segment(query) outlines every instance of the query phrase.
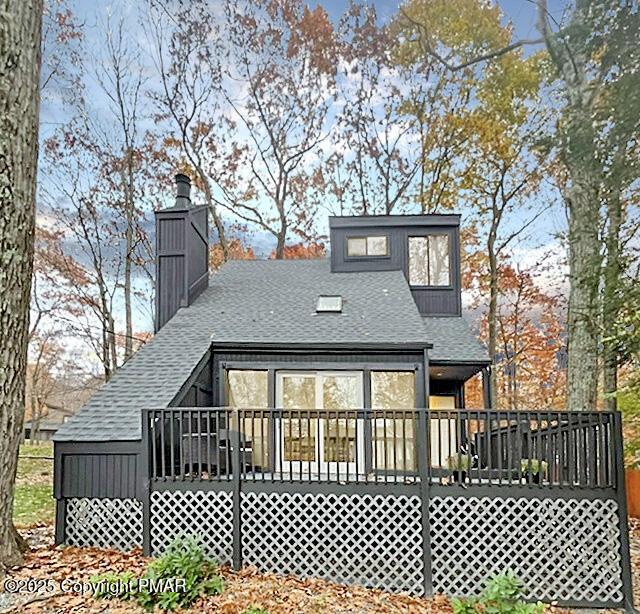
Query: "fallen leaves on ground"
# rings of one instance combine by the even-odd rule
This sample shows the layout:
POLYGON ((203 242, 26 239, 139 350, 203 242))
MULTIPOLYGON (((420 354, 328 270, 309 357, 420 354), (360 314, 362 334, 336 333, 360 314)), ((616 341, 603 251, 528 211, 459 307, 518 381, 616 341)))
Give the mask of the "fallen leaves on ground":
MULTIPOLYGON (((202 599, 190 609, 182 612, 193 614, 241 614, 250 606, 261 607, 271 614, 448 614, 452 612, 449 600, 438 595, 432 599, 424 599, 353 586, 340 585, 316 579, 305 579, 258 572, 255 568, 247 567, 237 573, 224 566, 220 571, 225 581, 225 592, 221 595, 202 599)), ((130 571, 139 577, 146 568, 148 561, 138 549, 127 553, 92 548, 56 547, 52 545, 51 526, 37 526, 23 532, 34 549, 25 556, 24 566, 12 569, 8 577, 15 579, 31 578, 88 582, 91 576, 107 572, 130 571)), ((141 614, 145 611, 135 604, 113 600, 95 600, 90 595, 74 593, 49 595, 37 601, 34 594, 12 595, 0 594, 0 614, 16 613, 71 614, 141 614)), ((640 584, 640 521, 631 520, 632 564, 637 590, 640 584)), ((549 607, 546 612, 557 614, 568 611, 549 607)))

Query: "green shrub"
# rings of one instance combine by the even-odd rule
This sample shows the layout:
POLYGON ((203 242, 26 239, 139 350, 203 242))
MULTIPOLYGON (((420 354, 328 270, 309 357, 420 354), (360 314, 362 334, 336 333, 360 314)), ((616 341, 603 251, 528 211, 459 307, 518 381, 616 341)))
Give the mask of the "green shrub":
POLYGON ((446 461, 449 470, 454 471, 468 471, 469 467, 469 458, 466 454, 460 453, 449 456, 446 461))
POLYGON ((178 538, 171 543, 161 558, 151 562, 141 579, 135 579, 132 574, 106 574, 92 578, 92 582, 96 588, 94 595, 98 598, 118 598, 124 600, 136 600, 138 604, 149 610, 157 607, 162 610, 170 610, 189 607, 201 596, 219 594, 224 590, 223 580, 217 573, 217 565, 207 558, 199 540, 194 536, 178 538), (184 587, 171 587, 169 582, 177 579, 184 580, 184 587), (162 587, 166 583, 167 589, 159 591, 149 587, 162 587), (119 590, 119 583, 123 588, 119 590))
POLYGON ((119 574, 110 572, 104 574, 93 576, 89 579, 94 591, 94 597, 100 599, 113 599, 128 600, 135 599, 136 595, 136 590, 131 590, 133 586, 137 586, 137 580, 131 572, 124 572, 119 574))
POLYGON ((533 459, 521 459, 521 471, 524 475, 526 473, 537 474, 542 474, 544 477, 547 473, 548 467, 547 461, 531 458, 533 459))
POLYGON ((451 601, 454 614, 542 614, 545 606, 541 603, 527 603, 521 599, 523 585, 513 572, 508 572, 489 579, 481 595, 476 598, 456 598, 451 601))
POLYGON ((245 609, 242 614, 269 614, 267 610, 266 609, 259 606, 252 605, 245 609))

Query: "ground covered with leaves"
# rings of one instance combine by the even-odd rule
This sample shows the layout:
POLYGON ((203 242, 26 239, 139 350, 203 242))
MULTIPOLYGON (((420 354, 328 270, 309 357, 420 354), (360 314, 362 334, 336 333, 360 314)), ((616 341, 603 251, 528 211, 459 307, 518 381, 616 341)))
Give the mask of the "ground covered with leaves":
MULTIPOLYGON (((238 573, 222 567, 221 572, 226 587, 222 595, 207 598, 198 602, 188 612, 231 614, 242 614, 250 608, 261 608, 269 614, 315 613, 319 614, 376 613, 410 613, 451 612, 447 599, 426 600, 355 587, 347 587, 317 580, 306 580, 258 573, 250 567, 238 573)), ((10 572, 11 579, 52 579, 56 585, 63 580, 75 579, 79 582, 86 582, 90 576, 108 572, 130 571, 140 575, 148 562, 139 551, 127 554, 87 548, 57 548, 42 544, 26 555, 25 565, 10 572)), ((76 593, 60 594, 52 592, 41 595, 14 596, 9 603, 9 595, 3 594, 4 605, 0 600, 0 612, 33 612, 75 614, 130 614, 144 612, 139 606, 123 602, 99 600, 76 593)), ((43 528, 29 532, 31 542, 42 542, 43 528)))
MULTIPOLYGON (((307 580, 259 573, 250 567, 237 573, 223 566, 220 571, 226 585, 223 594, 202 599, 186 612, 192 613, 241 614, 252 612, 268 614, 353 614, 396 613, 411 614, 448 613, 452 611, 449 601, 441 596, 430 600, 386 593, 382 591, 339 585, 317 580, 307 580)), ((52 580, 56 588, 63 579, 76 590, 63 593, 58 588, 49 592, 17 594, 0 593, 0 614, 18 613, 73 614, 140 614, 145 611, 135 604, 113 600, 96 600, 89 595, 78 592, 91 576, 105 573, 129 571, 139 577, 149 563, 138 550, 127 554, 117 552, 86 548, 59 548, 52 545, 53 537, 52 526, 48 524, 23 531, 33 549, 26 554, 24 565, 11 571, 7 578, 52 580)), ((640 521, 631 520, 631 546, 636 602, 640 604, 640 521)), ((547 612, 563 612, 558 608, 547 608, 547 612)))

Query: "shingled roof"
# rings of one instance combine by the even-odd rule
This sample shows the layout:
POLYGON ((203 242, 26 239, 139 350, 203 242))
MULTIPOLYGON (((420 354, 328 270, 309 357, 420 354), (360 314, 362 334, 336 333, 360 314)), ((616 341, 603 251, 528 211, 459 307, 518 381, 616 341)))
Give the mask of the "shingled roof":
POLYGON ((331 273, 328 260, 232 261, 210 278, 209 286, 191 306, 180 310, 107 384, 103 385, 83 408, 60 428, 54 437, 55 441, 110 441, 135 440, 141 437, 140 408, 169 406, 213 344, 314 346, 341 344, 346 346, 425 347, 432 343, 431 360, 470 362, 487 360, 486 352, 473 336, 464 320, 458 317, 424 318, 420 316, 402 271, 343 273, 331 273), (343 299, 342 313, 315 313, 318 295, 340 295, 343 299))
POLYGON ((423 321, 426 332, 427 338, 433 347, 429 351, 429 360, 433 363, 489 363, 489 358, 487 350, 478 340, 463 317, 433 317, 423 316, 423 321))
POLYGON ((189 307, 181 309, 109 382, 100 388, 87 404, 56 432, 55 441, 102 441, 139 439, 141 435, 140 411, 142 407, 164 407, 170 405, 186 381, 213 344, 298 345, 325 345, 339 343, 354 346, 427 346, 428 338, 404 277, 400 271, 356 273, 331 273, 328 260, 270 261, 231 261, 211 277, 208 289, 189 307), (343 313, 316 313, 317 297, 322 294, 343 296, 343 313))

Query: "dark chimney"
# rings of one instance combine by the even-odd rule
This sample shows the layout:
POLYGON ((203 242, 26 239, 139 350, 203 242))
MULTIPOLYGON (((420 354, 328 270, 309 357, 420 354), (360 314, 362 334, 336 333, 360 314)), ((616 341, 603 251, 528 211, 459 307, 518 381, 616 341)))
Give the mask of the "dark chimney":
POLYGON ((156 212, 156 268, 155 327, 156 333, 182 307, 188 307, 208 285, 208 211, 206 206, 192 206, 190 195, 190 178, 183 173, 175 176, 176 186, 176 200, 174 206, 156 212))
POLYGON ((190 179, 187 175, 181 174, 175 174, 176 190, 176 202, 175 206, 181 208, 187 208, 191 206, 190 194, 191 184, 190 179))

